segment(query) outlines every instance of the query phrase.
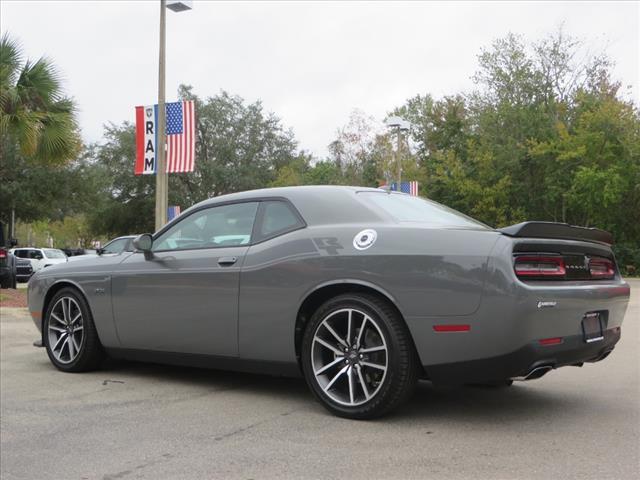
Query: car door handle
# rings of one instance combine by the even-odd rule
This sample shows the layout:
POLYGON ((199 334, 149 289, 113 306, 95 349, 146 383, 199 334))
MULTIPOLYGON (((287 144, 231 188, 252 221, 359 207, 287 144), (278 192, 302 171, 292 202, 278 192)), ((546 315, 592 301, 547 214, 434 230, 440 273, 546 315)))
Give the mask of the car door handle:
POLYGON ((233 265, 237 262, 238 258, 234 256, 230 256, 232 257, 220 257, 217 263, 221 266, 229 266, 233 265))

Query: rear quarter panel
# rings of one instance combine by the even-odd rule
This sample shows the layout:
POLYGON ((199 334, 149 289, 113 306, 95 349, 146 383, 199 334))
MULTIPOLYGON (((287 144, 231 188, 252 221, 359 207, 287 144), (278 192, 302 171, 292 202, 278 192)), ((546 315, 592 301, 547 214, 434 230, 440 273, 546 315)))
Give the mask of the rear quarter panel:
POLYGON ((362 224, 309 227, 250 247, 241 272, 239 309, 239 351, 242 358, 286 362, 295 361, 294 329, 299 308, 307 296, 318 288, 329 284, 351 282, 370 286, 391 298, 409 324, 429 316, 445 316, 468 315, 474 312, 480 304, 489 255, 499 235, 492 230, 451 230, 396 226, 362 224), (355 235, 367 227, 377 230, 377 240, 369 249, 360 251, 352 245, 355 235))

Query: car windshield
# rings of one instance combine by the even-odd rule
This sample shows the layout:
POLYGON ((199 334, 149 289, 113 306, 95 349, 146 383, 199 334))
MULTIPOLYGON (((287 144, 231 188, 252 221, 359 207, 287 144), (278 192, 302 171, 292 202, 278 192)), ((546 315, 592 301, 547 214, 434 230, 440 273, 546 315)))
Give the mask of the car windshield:
POLYGON ((476 228, 490 229, 490 227, 463 214, 435 202, 418 197, 402 194, 390 193, 382 191, 363 191, 358 193, 365 202, 384 211, 399 222, 418 222, 438 226, 476 228))
POLYGON ((53 249, 44 249, 44 252, 47 258, 53 259, 57 259, 64 258, 67 256, 61 250, 53 249))

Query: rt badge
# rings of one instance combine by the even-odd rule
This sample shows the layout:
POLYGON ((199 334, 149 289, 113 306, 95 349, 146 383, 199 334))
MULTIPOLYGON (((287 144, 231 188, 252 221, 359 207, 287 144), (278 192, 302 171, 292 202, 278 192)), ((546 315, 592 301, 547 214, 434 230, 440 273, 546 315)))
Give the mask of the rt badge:
POLYGON ((372 246, 375 242, 377 238, 377 232, 372 229, 367 229, 360 232, 354 237, 353 244, 354 248, 358 250, 363 250, 367 249, 372 246))

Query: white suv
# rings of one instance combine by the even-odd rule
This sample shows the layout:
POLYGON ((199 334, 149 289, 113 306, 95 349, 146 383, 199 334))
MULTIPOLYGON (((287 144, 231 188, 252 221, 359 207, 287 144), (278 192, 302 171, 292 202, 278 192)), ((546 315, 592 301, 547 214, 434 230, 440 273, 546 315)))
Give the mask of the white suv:
POLYGON ((15 248, 9 251, 17 257, 30 260, 32 267, 34 273, 44 268, 55 264, 68 262, 68 258, 62 250, 50 248, 30 248, 15 248))

